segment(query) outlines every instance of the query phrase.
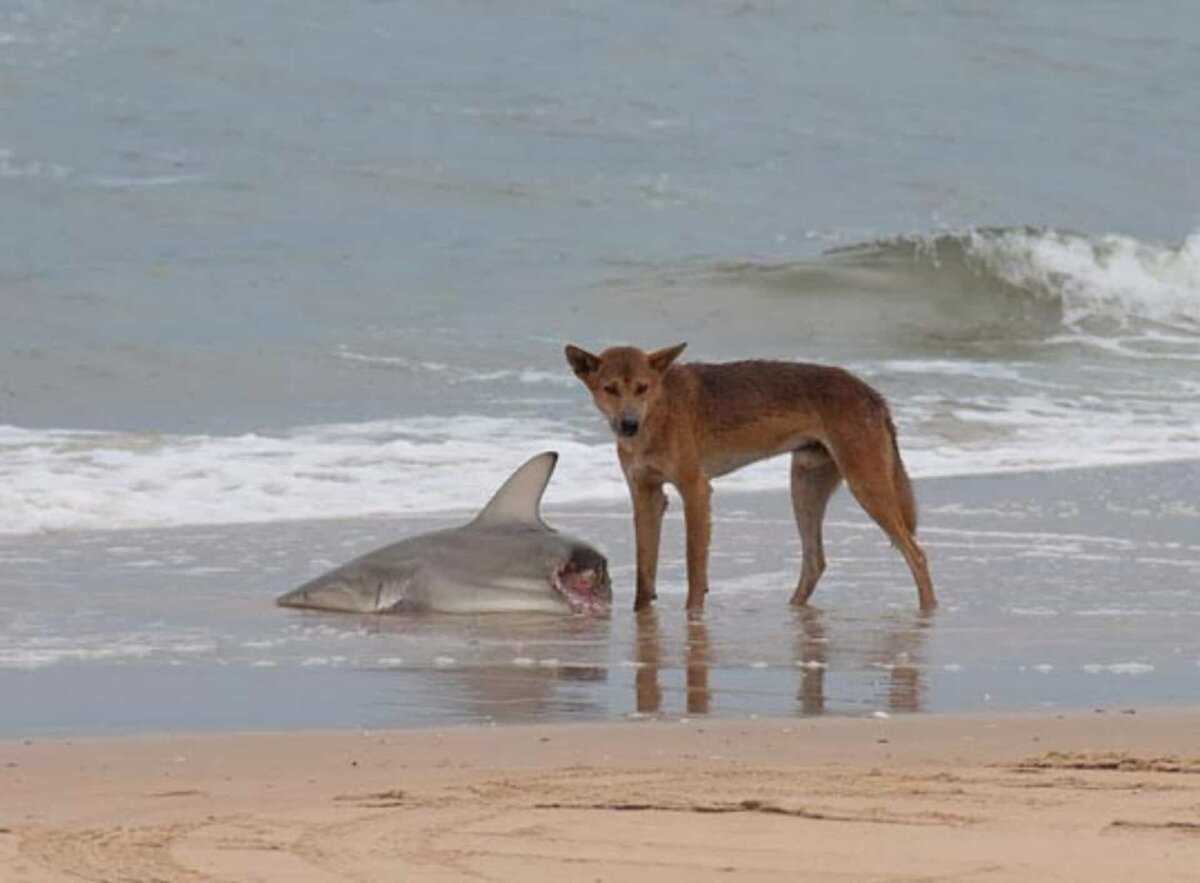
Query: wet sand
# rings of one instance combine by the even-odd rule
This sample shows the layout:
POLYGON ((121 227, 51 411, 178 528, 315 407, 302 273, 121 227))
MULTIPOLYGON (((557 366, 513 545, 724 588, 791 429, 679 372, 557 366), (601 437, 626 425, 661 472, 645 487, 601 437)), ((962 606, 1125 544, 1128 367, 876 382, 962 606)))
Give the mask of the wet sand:
POLYGON ((1027 716, 911 716, 896 718, 659 722, 366 731, 148 736, 109 740, 0 742, 0 878, 8 883, 75 881, 211 881, 474 880, 583 881, 821 880, 888 881, 944 880, 1047 881, 1194 880, 1200 858, 1200 711, 1175 711, 1027 716))

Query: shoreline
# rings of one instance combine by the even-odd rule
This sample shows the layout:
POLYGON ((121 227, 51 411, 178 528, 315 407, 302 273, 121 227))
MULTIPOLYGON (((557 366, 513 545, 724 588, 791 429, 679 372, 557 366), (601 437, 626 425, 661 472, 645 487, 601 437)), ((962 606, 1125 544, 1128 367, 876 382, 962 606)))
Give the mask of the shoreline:
POLYGON ((627 505, 548 512, 551 525, 592 542, 609 556, 616 600, 611 619, 493 616, 362 617, 285 611, 274 606, 274 597, 342 561, 409 534, 454 522, 425 519, 365 519, 0 540, 0 705, 0 737, 202 730, 251 731, 532 723, 648 717, 764 718, 1047 709, 1178 706, 1193 703, 1200 662, 1200 465, 1189 463, 920 482, 923 537, 942 606, 930 617, 915 610, 915 590, 901 558, 845 492, 834 496, 826 523, 827 570, 810 607, 797 610, 786 605, 799 568, 799 543, 787 493, 716 494, 709 608, 700 622, 684 616, 683 518, 673 506, 664 526, 659 603, 649 617, 630 614, 634 554, 627 505))
POLYGON ((0 741, 0 877, 13 883, 53 883, 72 879, 239 880, 485 879, 566 880, 825 880, 839 878, 879 881, 985 876, 990 880, 1191 880, 1200 860, 1200 708, 1042 714, 911 715, 886 718, 835 718, 444 727, 424 730, 144 735, 113 739, 0 741))

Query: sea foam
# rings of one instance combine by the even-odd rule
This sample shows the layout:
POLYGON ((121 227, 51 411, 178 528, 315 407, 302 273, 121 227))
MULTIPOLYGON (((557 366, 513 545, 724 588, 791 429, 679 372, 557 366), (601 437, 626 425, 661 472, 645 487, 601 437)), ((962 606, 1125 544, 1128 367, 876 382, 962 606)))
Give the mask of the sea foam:
MULTIPOLYGON (((0 533, 17 534, 52 530, 137 528, 384 515, 477 511, 518 464, 542 450, 559 451, 558 471, 546 494, 548 505, 624 500, 628 492, 608 438, 583 434, 571 421, 462 415, 299 427, 274 434, 180 435, 32 429, 0 426, 0 533)), ((934 404, 901 401, 895 409, 908 471, 918 478, 1175 460, 1200 447, 1200 422, 1182 418, 1170 427, 1131 411, 1091 411, 1042 395, 1002 397, 954 410, 954 420, 969 431, 947 433, 945 421, 926 416, 934 404)), ((719 479, 720 489, 753 491, 787 489, 787 464, 771 459, 719 479)))
POLYGON ((1191 233, 1178 247, 1156 244, 1117 234, 1090 236, 1058 232, 1015 229, 989 233, 973 232, 967 236, 967 254, 1009 283, 1032 292, 1062 299, 1064 325, 1075 328, 1092 319, 1108 319, 1124 323, 1134 319, 1150 320, 1200 331, 1200 232, 1191 233))

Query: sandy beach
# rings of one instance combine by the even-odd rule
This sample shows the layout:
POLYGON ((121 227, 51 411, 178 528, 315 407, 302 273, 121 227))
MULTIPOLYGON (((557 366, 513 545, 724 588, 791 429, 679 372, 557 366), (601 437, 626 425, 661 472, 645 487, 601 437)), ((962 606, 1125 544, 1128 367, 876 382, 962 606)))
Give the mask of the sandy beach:
POLYGON ((111 740, 16 740, 0 744, 0 878, 7 883, 71 881, 353 881, 840 880, 871 881, 960 880, 1195 880, 1200 859, 1200 711, 1115 709, 1042 716, 911 716, 865 719, 743 720, 450 728, 429 730, 145 736, 111 740))

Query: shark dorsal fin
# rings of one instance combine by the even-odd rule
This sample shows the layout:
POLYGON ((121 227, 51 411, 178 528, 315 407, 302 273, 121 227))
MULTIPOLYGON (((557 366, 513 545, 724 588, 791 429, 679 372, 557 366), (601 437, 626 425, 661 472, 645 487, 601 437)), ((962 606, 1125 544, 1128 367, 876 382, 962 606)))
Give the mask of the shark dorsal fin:
POLYGON ((475 525, 491 525, 509 523, 528 524, 532 526, 544 527, 539 510, 541 499, 555 468, 558 456, 557 452, 547 451, 535 456, 522 465, 508 478, 474 520, 475 525))

